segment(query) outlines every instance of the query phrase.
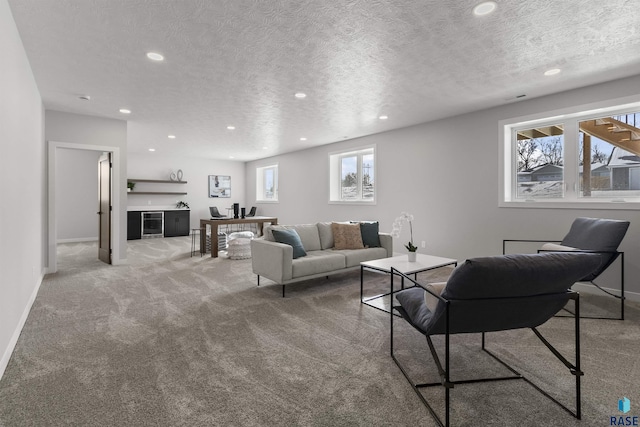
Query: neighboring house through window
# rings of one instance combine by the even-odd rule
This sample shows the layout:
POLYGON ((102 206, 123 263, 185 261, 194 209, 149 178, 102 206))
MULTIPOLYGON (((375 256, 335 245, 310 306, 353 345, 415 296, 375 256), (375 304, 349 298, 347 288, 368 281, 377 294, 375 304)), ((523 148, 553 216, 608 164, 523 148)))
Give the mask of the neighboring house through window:
POLYGON ((336 153, 329 154, 330 174, 330 202, 335 203, 357 203, 374 204, 376 199, 375 180, 375 146, 336 153))
POLYGON ((278 164, 256 168, 256 200, 260 202, 278 202, 278 164))
POLYGON ((501 172, 501 206, 551 206, 566 207, 570 204, 581 207, 610 208, 615 204, 620 208, 640 209, 640 101, 623 105, 591 108, 575 112, 557 112, 546 118, 524 118, 502 121, 500 125, 501 137, 500 152, 504 168, 501 172))

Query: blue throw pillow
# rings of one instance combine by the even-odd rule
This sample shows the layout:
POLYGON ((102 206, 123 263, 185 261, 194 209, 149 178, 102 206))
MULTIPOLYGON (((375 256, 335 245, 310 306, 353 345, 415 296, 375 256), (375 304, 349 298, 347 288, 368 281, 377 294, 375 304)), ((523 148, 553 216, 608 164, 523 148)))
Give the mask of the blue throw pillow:
POLYGON ((293 260, 307 255, 305 250, 302 244, 300 237, 297 232, 293 229, 288 229, 278 230, 274 229, 272 231, 274 239, 277 242, 290 245, 293 249, 293 260))

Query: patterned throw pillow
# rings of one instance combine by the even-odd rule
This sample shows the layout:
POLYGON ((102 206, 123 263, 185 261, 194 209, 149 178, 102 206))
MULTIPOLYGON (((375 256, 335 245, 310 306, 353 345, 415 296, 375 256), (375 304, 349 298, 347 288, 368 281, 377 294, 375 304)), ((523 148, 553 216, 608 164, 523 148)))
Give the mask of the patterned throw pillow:
POLYGON ((335 222, 331 224, 334 240, 334 249, 338 250, 345 249, 363 249, 364 247, 361 234, 360 224, 343 224, 335 222))

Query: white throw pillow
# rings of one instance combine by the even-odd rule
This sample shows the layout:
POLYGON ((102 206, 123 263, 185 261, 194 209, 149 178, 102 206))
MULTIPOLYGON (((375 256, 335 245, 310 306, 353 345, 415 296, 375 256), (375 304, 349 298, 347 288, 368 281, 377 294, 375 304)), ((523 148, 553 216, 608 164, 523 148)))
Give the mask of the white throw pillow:
POLYGON ((565 246, 553 243, 546 243, 542 246, 541 250, 546 251, 578 251, 579 249, 567 246, 565 246))
MULTIPOLYGON (((425 301, 426 305, 430 312, 434 313, 438 304, 440 300, 436 297, 429 293, 430 292, 425 291, 425 301)), ((429 284, 424 287, 436 295, 440 296, 446 285, 446 282, 438 282, 429 284)))

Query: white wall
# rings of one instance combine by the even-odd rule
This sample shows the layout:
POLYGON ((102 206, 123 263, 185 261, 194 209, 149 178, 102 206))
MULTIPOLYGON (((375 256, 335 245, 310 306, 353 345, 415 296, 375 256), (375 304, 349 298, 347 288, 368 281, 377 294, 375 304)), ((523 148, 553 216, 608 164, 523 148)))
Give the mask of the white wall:
POLYGON ((98 151, 67 149, 60 148, 57 158, 58 166, 56 170, 56 206, 57 242, 92 241, 98 241, 99 219, 96 213, 99 209, 98 204, 98 159, 102 153, 98 151))
POLYGON ((197 228, 201 218, 210 218, 209 211, 209 206, 217 206, 222 213, 226 214, 226 208, 236 202, 245 207, 245 166, 244 162, 187 157, 164 156, 157 152, 147 154, 128 154, 128 178, 146 179, 169 180, 171 172, 183 171, 183 180, 188 184, 156 184, 138 183, 133 192, 128 195, 128 210, 161 209, 174 208, 177 201, 181 200, 189 204, 191 211, 190 216, 191 228, 197 228), (231 175, 231 198, 208 198, 208 175, 231 175), (137 195, 134 191, 185 191, 187 195, 172 196, 160 195, 137 195))
POLYGON ((45 266, 46 208, 43 105, 29 63, 6 0, 0 0, 0 51, 2 55, 0 71, 0 142, 3 159, 0 171, 0 378, 5 369, 43 277, 45 266))
POLYGON ((120 209, 118 215, 120 227, 118 231, 119 245, 119 251, 114 250, 114 254, 118 253, 120 259, 113 259, 114 263, 124 262, 126 258, 126 173, 127 123, 121 120, 109 119, 50 110, 45 111, 45 138, 48 144, 55 143, 67 143, 83 145, 90 149, 97 146, 118 148, 121 154, 120 161, 119 188, 114 188, 114 197, 119 197, 120 209))
MULTIPOLYGON (((419 251, 462 260, 471 257, 501 254, 502 240, 510 238, 561 239, 577 216, 585 216, 631 220, 631 226, 620 248, 625 253, 626 290, 635 293, 631 298, 640 299, 640 213, 628 210, 544 209, 498 208, 498 122, 504 119, 538 113, 566 107, 638 94, 640 76, 621 80, 415 126, 253 162, 247 163, 247 203, 255 199, 255 167, 279 162, 279 204, 259 204, 262 213, 277 216, 282 224, 326 220, 378 219, 383 231, 390 231, 393 220, 404 210, 414 214, 414 242, 426 241, 426 248, 419 251), (328 204, 328 153, 377 143, 377 204, 373 206, 345 206, 328 204)), ((403 251, 401 244, 409 240, 406 227, 395 245, 395 251, 403 251)))

